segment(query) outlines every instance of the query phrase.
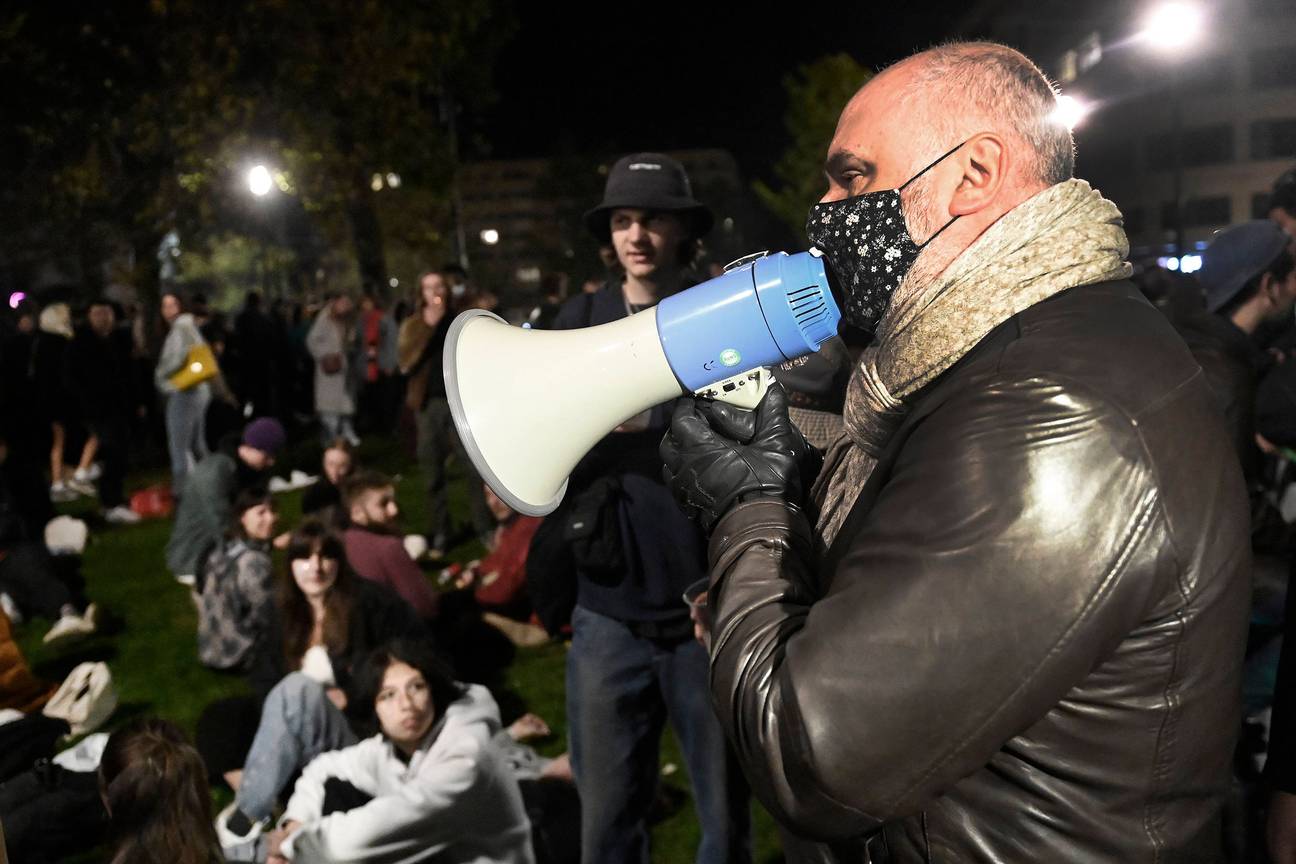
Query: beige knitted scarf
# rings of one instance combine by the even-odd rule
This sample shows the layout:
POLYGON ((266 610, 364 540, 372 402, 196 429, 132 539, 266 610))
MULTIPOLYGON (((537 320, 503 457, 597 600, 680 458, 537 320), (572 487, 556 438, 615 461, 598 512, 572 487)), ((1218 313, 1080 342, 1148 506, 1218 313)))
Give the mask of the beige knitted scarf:
POLYGON ((1000 218, 928 286, 902 284, 849 383, 844 410, 844 433, 828 448, 823 469, 810 494, 819 511, 817 527, 824 548, 830 546, 890 438, 909 408, 906 399, 945 372, 999 324, 1046 298, 1073 287, 1129 277, 1133 269, 1126 261, 1128 243, 1118 208, 1082 180, 1071 179, 1040 192, 1000 218))

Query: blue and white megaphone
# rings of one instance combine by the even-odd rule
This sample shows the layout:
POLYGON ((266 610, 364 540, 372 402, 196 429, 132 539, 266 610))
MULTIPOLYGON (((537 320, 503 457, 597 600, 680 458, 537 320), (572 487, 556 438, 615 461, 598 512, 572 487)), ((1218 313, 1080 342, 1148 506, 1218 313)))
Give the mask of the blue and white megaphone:
POLYGON ((574 330, 548 331, 511 326, 498 316, 480 309, 463 312, 452 323, 444 348, 444 374, 448 401, 459 435, 480 476, 514 510, 529 515, 548 515, 562 501, 569 475, 581 458, 605 435, 655 405, 690 392, 750 408, 756 405, 769 383, 768 368, 816 351, 823 341, 836 334, 840 313, 830 290, 828 274, 818 253, 779 253, 742 258, 720 276, 661 300, 655 307, 608 324, 574 330))

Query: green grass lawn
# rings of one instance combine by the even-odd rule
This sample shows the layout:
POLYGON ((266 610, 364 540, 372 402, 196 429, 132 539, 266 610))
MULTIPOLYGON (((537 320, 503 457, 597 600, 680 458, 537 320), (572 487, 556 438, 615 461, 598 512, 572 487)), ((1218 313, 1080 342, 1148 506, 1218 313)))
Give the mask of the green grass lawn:
MULTIPOLYGON (((149 521, 128 528, 92 523, 91 541, 83 560, 88 596, 104 610, 105 626, 92 638, 54 653, 45 649, 40 640, 48 622, 35 621, 17 628, 20 645, 38 673, 49 680, 60 680, 78 662, 101 659, 109 664, 122 701, 108 728, 136 716, 155 715, 174 721, 192 735, 202 709, 214 700, 246 691, 241 678, 207 670, 196 659, 196 614, 186 589, 174 582, 164 565, 163 550, 170 531, 170 521, 149 521)), ((521 649, 504 676, 499 697, 507 715, 528 709, 545 718, 553 730, 553 737, 536 745, 542 753, 553 756, 565 751, 564 669, 566 645, 551 644, 531 649, 521 649)), ((662 751, 664 798, 678 804, 653 828, 653 861, 671 864, 693 861, 699 832, 677 743, 668 730, 662 751)), ((399 477, 397 490, 404 525, 412 529, 424 523, 425 503, 417 467, 393 445, 367 443, 361 449, 361 462, 399 477)), ((754 804, 757 859, 761 864, 782 860, 773 822, 759 805, 754 804)), ((297 466, 311 472, 318 463, 318 447, 303 445, 275 473, 297 466)), ((294 525, 299 518, 300 492, 278 496, 282 528, 294 525)), ((461 480, 451 486, 451 511, 461 523, 467 519, 466 494, 461 480)), ((450 551, 453 560, 469 561, 483 552, 475 543, 467 543, 450 551)), ((85 501, 63 507, 65 512, 93 519, 93 508, 85 501)), ((134 488, 163 480, 162 474, 140 474, 132 477, 134 488)))

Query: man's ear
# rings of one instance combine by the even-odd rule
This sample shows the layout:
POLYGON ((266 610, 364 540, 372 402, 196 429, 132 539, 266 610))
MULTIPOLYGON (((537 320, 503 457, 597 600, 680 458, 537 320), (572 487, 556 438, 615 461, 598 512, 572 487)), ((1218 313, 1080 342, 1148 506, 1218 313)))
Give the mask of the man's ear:
POLYGON ((1258 293, 1272 306, 1277 307, 1279 303, 1279 295, 1281 287, 1281 282, 1275 278, 1272 273, 1267 272, 1262 275, 1258 293))
POLYGON ((950 203, 949 216, 967 216, 975 214, 987 207, 996 199, 1010 169, 1009 151, 1003 138, 994 133, 981 133, 971 138, 954 156, 962 174, 950 203))

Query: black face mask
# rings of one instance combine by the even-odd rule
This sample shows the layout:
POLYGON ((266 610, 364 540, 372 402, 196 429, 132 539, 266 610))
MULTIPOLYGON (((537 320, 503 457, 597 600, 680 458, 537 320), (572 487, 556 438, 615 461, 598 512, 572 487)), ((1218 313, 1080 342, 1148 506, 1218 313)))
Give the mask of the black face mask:
POLYGON ((915 243, 908 230, 903 213, 901 192, 929 170, 962 147, 965 141, 939 157, 899 187, 817 204, 811 208, 806 229, 811 244, 824 254, 844 293, 843 317, 854 326, 873 332, 888 308, 895 290, 912 267, 921 250, 958 218, 954 217, 920 245, 915 243))

